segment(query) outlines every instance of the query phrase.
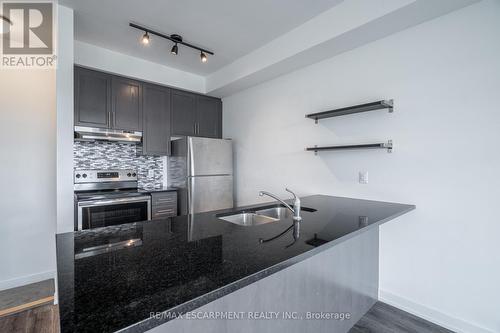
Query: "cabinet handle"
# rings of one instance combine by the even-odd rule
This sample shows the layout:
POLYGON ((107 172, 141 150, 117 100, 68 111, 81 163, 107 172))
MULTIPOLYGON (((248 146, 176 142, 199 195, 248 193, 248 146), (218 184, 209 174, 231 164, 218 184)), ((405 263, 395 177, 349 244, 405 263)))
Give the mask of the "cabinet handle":
POLYGON ((155 212, 157 213, 173 213, 173 209, 168 209, 164 210, 159 210, 155 212))
POLYGON ((159 202, 172 202, 175 200, 172 198, 160 198, 156 200, 159 202))
POLYGON ((155 214, 155 216, 166 215, 174 214, 174 211, 172 210, 167 210, 163 211, 159 211, 155 212, 154 216, 155 214))
POLYGON ((111 127, 111 112, 108 112, 108 127, 111 127))
POLYGON ((175 215, 172 213, 165 213, 159 214, 160 213, 156 214, 152 217, 157 218, 163 216, 165 216, 170 217, 175 215))

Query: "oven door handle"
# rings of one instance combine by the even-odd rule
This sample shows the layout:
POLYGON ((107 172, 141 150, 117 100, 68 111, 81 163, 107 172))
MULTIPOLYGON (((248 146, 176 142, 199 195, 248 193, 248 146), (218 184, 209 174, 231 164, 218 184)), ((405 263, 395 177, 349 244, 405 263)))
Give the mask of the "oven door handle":
POLYGON ((141 197, 125 198, 106 200, 86 201, 78 202, 78 206, 81 207, 93 207, 107 205, 124 203, 141 202, 147 202, 151 201, 151 197, 149 196, 139 196, 141 197))

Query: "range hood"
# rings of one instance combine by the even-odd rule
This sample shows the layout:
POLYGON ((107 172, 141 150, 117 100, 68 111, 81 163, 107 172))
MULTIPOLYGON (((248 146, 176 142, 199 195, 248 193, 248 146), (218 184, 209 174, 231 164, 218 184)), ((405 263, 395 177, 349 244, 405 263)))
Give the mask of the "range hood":
POLYGON ((92 141, 99 140, 119 142, 129 143, 133 144, 141 142, 142 138, 142 132, 105 129, 89 127, 75 126, 74 128, 75 140, 86 141, 92 141))

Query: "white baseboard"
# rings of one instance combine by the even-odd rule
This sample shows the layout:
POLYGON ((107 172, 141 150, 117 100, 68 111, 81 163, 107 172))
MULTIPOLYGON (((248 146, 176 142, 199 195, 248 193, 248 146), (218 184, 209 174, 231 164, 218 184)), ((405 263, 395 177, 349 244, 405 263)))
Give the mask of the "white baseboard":
POLYGON ((463 333, 495 333, 494 331, 484 328, 472 323, 450 316, 435 309, 417 303, 383 290, 379 290, 379 300, 393 306, 417 316, 453 331, 463 333))
POLYGON ((47 272, 42 272, 30 275, 19 277, 18 278, 0 281, 0 291, 25 285, 49 279, 55 279, 56 271, 45 271, 47 272))

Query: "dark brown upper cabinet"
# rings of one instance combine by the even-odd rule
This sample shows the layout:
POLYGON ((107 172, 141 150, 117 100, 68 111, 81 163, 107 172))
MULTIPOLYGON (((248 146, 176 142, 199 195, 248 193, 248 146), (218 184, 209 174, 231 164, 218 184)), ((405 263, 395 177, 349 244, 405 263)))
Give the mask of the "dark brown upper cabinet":
POLYGON ((147 84, 143 84, 143 141, 142 154, 147 155, 156 155, 161 156, 170 155, 171 117, 171 94, 169 88, 147 84))
POLYGON ((172 135, 195 136, 218 138, 222 138, 222 103, 220 99, 176 90, 172 90, 172 135))
POLYGON ((172 90, 172 96, 171 94, 172 102, 171 101, 172 109, 172 135, 188 136, 192 136, 196 135, 197 120, 196 113, 196 95, 191 93, 176 90, 172 90))
POLYGON ((107 74, 78 67, 75 67, 74 79, 75 101, 74 114, 75 112, 75 125, 103 128, 107 128, 111 127, 111 76, 107 74))
POLYGON ((112 81, 112 127, 119 130, 142 131, 142 84, 137 81, 115 76, 113 76, 112 81))
POLYGON ((74 77, 75 81, 75 125, 102 128, 136 131, 142 131, 142 83, 137 81, 79 67, 75 67, 74 77))
POLYGON ((202 96, 197 96, 197 136, 216 138, 222 138, 222 103, 220 99, 210 97, 202 96))
POLYGON ((222 138, 222 103, 220 99, 170 88, 75 66, 75 125, 130 131, 143 131, 143 147, 142 154, 149 155, 168 155, 170 151, 170 136, 196 136, 216 138, 222 138))

